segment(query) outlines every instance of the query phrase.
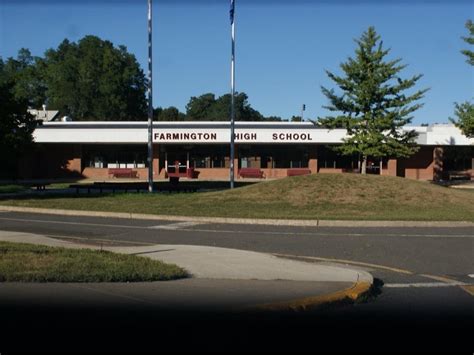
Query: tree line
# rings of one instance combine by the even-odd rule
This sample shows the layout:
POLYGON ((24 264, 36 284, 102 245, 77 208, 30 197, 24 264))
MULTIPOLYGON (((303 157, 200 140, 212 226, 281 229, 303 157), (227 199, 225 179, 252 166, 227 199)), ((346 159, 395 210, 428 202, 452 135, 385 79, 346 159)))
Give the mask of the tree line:
MULTIPOLYGON (((134 55, 129 53, 124 45, 116 47, 109 41, 89 35, 75 43, 66 39, 55 49, 50 49, 45 52, 44 57, 34 57, 28 49, 20 49, 16 58, 9 58, 4 62, 0 59, 3 68, 2 73, 12 84, 12 94, 17 101, 24 102, 28 107, 40 109, 45 103, 50 110, 58 110, 61 116, 67 115, 78 121, 134 121, 147 120, 147 105, 146 98, 147 80, 134 55)), ((197 97, 192 97, 186 107, 186 113, 182 113, 176 107, 160 108, 154 109, 154 119, 164 121, 200 120, 221 121, 228 120, 230 115, 230 94, 217 97, 210 92, 197 97)), ((281 120, 281 117, 266 117, 250 106, 246 93, 236 93, 235 102, 236 120, 248 121, 281 120)))
MULTIPOLYGON (((212 93, 206 93, 197 97, 191 97, 186 107, 186 113, 182 113, 175 107, 161 108, 161 107, 154 109, 154 119, 158 121, 229 121, 230 117, 231 98, 231 94, 225 94, 219 97, 212 93)), ((236 121, 282 121, 282 117, 272 116, 266 117, 256 110, 252 108, 248 101, 248 97, 246 93, 243 92, 235 94, 234 106, 235 110, 235 117, 236 121)))
MULTIPOLYGON (((124 46, 115 47, 112 43, 94 36, 87 36, 75 43, 65 40, 55 49, 46 50, 44 57, 33 57, 28 49, 20 49, 17 58, 0 59, 0 160, 10 160, 30 143, 35 124, 33 118, 27 112, 27 107, 38 108, 45 104, 51 109, 59 110, 62 115, 70 115, 76 120, 147 120, 146 90, 147 80, 134 55, 129 53, 124 46)), ((412 121, 412 114, 423 105, 420 101, 428 89, 411 91, 422 75, 403 78, 400 74, 406 66, 399 59, 387 60, 390 49, 384 49, 382 40, 373 27, 369 27, 356 42, 355 55, 340 65, 342 76, 326 70, 327 75, 335 84, 336 89, 320 87, 329 103, 325 108, 333 114, 310 121, 319 127, 347 129, 348 136, 336 150, 345 155, 359 155, 363 173, 368 158, 406 157, 416 152, 416 132, 400 130, 412 121)), ((212 121, 228 121, 230 116, 230 93, 217 97, 211 92, 190 99, 183 114, 175 107, 154 108, 154 120, 169 121, 201 120, 212 121)), ((245 92, 235 94, 236 121, 282 121, 281 117, 274 116, 266 117, 250 106, 245 92)), ((474 136, 474 104, 468 101, 455 104, 454 110, 455 118, 449 118, 468 136, 474 136)), ((466 24, 469 34, 462 39, 469 45, 474 45, 474 25, 470 19, 466 24)), ((462 51, 470 65, 474 65, 474 52, 468 49, 462 51)), ((297 121, 299 117, 294 115, 290 120, 297 121)))

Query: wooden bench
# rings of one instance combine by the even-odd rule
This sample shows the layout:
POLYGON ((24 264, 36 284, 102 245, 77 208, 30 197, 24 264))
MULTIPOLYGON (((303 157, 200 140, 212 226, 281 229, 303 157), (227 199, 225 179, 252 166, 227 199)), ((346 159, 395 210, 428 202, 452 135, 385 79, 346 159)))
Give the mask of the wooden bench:
POLYGON ((243 178, 264 178, 264 172, 258 168, 241 168, 239 171, 239 176, 243 178))
POLYGON ((23 186, 25 186, 31 188, 35 187, 37 191, 42 191, 46 190, 46 186, 50 185, 51 183, 43 181, 38 181, 36 182, 28 183, 23 186))
POLYGON ((289 168, 291 169, 287 169, 287 176, 294 176, 303 175, 307 175, 311 174, 311 170, 307 168, 289 168))
POLYGON ((471 178, 471 173, 468 171, 448 171, 448 180, 470 180, 471 178))
POLYGON ((199 172, 195 171, 194 168, 185 168, 183 169, 179 169, 177 173, 175 169, 170 169, 167 171, 165 176, 169 178, 175 177, 180 178, 185 178, 192 179, 196 178, 199 174, 199 172))
MULTIPOLYGON (((95 193, 107 193, 126 192, 136 191, 137 193, 148 190, 148 184, 144 183, 126 182, 128 183, 118 182, 95 182, 91 184, 72 184, 68 187, 75 189, 77 195, 81 191, 86 190, 88 194, 95 193)), ((175 184, 171 183, 167 184, 160 184, 154 183, 154 192, 170 192, 168 193, 177 192, 177 193, 184 192, 197 192, 199 186, 186 184, 175 184)))
POLYGON ((108 171, 109 176, 112 175, 112 177, 119 178, 136 178, 138 177, 137 172, 129 168, 110 168, 108 171))

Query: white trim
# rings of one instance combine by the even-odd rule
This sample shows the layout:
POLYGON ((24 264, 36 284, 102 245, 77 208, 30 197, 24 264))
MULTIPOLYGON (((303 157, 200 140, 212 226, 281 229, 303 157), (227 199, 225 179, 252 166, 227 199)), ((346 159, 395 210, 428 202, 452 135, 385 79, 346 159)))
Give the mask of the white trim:
MULTIPOLYGON (((37 143, 103 143, 144 144, 148 141, 147 132, 147 122, 47 122, 36 129, 33 136, 37 143)), ((342 129, 335 129, 331 130, 317 127, 310 122, 235 122, 235 142, 249 144, 271 143, 276 144, 300 143, 315 144, 339 144, 346 135, 346 131, 342 129)), ((169 144, 181 143, 202 144, 217 143, 224 144, 230 142, 229 122, 160 122, 154 123, 154 133, 153 138, 154 143, 169 144)), ((418 145, 459 145, 463 146, 474 145, 474 138, 466 138, 458 128, 451 124, 425 126, 405 126, 403 130, 415 130, 419 135, 416 141, 418 145)))

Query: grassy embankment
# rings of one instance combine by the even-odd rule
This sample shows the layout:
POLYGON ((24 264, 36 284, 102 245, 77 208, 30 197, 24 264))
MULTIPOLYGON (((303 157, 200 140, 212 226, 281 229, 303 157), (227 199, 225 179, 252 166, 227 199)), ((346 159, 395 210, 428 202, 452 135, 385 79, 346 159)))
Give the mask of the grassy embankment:
POLYGON ((256 218, 301 219, 384 220, 415 220, 474 221, 474 193, 437 186, 426 182, 411 181, 403 178, 348 174, 320 174, 288 178, 272 181, 266 181, 252 185, 224 191, 181 194, 123 194, 68 197, 48 196, 0 200, 0 204, 5 205, 81 210, 108 211, 173 215, 256 218))
POLYGON ((169 280, 187 277, 186 271, 175 265, 166 264, 159 261, 132 255, 116 254, 111 252, 83 249, 70 249, 18 243, 0 242, 0 282, 11 282, 15 281, 24 282, 125 282, 169 280))

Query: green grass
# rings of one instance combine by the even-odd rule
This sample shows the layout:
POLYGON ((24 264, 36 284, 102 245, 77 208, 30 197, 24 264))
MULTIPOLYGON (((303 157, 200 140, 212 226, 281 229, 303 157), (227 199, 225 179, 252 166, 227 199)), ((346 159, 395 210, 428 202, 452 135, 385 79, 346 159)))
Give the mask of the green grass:
POLYGON ((13 193, 22 192, 28 190, 29 188, 25 186, 19 185, 10 184, 8 185, 0 185, 0 194, 5 193, 13 193))
POLYGON ((0 242, 0 282, 125 282, 169 280, 187 277, 186 271, 175 265, 166 264, 159 261, 137 256, 113 253, 106 251, 100 251, 84 249, 72 249, 6 242, 0 242))
POLYGON ((369 175, 365 176, 354 174, 316 174, 263 182, 230 190, 181 194, 125 194, 85 196, 45 196, 2 199, 0 204, 18 206, 120 212, 141 213, 168 215, 256 218, 301 219, 385 220, 409 220, 474 221, 474 194, 461 190, 447 188, 428 183, 401 178, 369 175))

